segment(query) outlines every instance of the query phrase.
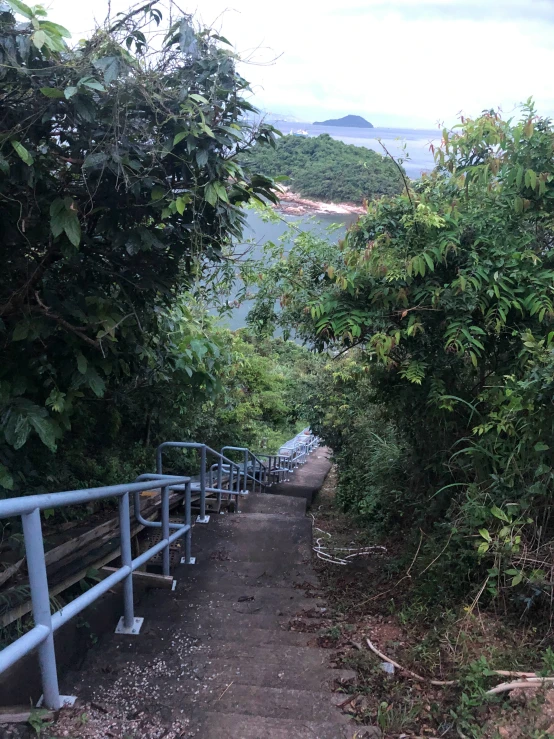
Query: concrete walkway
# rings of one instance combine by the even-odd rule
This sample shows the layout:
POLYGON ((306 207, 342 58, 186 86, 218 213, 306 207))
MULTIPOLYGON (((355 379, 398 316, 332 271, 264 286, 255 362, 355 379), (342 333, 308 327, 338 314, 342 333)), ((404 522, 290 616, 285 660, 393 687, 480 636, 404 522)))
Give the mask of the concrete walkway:
POLYGON ((80 672, 65 676, 64 693, 77 694, 90 711, 103 711, 114 720, 108 736, 197 737, 208 739, 351 739, 355 730, 337 707, 346 697, 331 690, 337 681, 350 679, 353 674, 328 668, 330 652, 313 645, 324 608, 311 562, 312 524, 305 507, 322 483, 330 467, 326 448, 316 450, 290 482, 270 489, 278 494, 249 494, 239 514, 214 516, 208 525, 194 527, 193 552, 199 564, 176 568, 177 590, 151 590, 136 609, 137 615, 146 617, 139 637, 109 635, 90 651, 80 672), (308 627, 305 633, 289 629, 291 618, 301 615, 308 627), (134 717, 140 722, 135 735, 122 726, 134 717))

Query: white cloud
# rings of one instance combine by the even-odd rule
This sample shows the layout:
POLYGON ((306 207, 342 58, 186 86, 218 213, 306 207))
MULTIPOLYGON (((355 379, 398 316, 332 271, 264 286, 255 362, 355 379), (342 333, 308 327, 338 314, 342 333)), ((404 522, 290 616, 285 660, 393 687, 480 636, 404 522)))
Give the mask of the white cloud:
MULTIPOLYGON (((484 108, 500 107, 507 112, 530 95, 536 99, 540 112, 554 115, 554 91, 549 79, 554 65, 554 4, 549 0, 473 0, 352 0, 342 7, 339 0, 282 0, 274 6, 255 0, 204 0, 198 6, 187 4, 185 9, 210 24, 215 23, 249 61, 241 71, 252 83, 256 103, 264 109, 296 115, 307 120, 350 113, 361 114, 377 125, 432 126, 439 120, 453 123, 459 111, 472 116, 484 108)), ((77 33, 93 26, 93 15, 102 20, 108 8, 107 0, 98 0, 93 9, 70 0, 53 0, 49 16, 77 33)), ((127 2, 112 0, 112 13, 127 9, 127 2)))

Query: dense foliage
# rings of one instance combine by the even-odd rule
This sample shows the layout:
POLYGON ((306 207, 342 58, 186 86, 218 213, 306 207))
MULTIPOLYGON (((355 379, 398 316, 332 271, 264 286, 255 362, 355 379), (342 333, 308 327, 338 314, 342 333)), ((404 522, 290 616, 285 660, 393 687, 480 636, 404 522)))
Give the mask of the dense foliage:
POLYGON ((357 147, 335 140, 326 134, 311 138, 305 138, 288 135, 281 138, 274 148, 263 145, 256 145, 245 160, 269 177, 290 177, 286 184, 294 192, 306 197, 328 201, 361 203, 379 196, 399 193, 404 185, 399 168, 392 160, 364 147, 357 147))
POLYGON ((170 386, 179 392, 187 388, 208 397, 218 389, 221 351, 192 310, 191 291, 206 293, 218 275, 209 265, 222 265, 234 238, 241 234, 244 216, 240 206, 254 198, 274 199, 271 183, 264 177, 248 174, 235 160, 257 141, 273 141, 271 126, 252 127, 244 116, 254 110, 245 98, 248 84, 236 71, 236 60, 225 39, 207 29, 195 29, 191 17, 182 16, 167 28, 154 2, 123 15, 72 50, 66 44, 67 30, 48 20, 41 6, 30 8, 18 0, 0 2, 0 254, 2 265, 0 276, 0 485, 10 489, 28 482, 31 469, 24 469, 19 451, 28 443, 45 445, 53 452, 73 423, 87 418, 92 408, 117 407, 122 418, 128 397, 150 396, 152 409, 170 386))
MULTIPOLYGON (((294 255, 270 278, 285 307, 278 320, 300 322, 302 335, 320 347, 347 352, 331 362, 313 389, 312 421, 334 448, 341 465, 340 498, 345 506, 365 516, 373 532, 389 538, 396 533, 412 535, 415 550, 422 535, 419 569, 426 574, 418 583, 430 601, 462 596, 473 588, 492 597, 507 587, 524 610, 551 604, 554 530, 550 514, 553 497, 553 300, 554 127, 528 104, 520 122, 505 121, 491 112, 445 133, 435 172, 395 198, 378 200, 350 231, 333 263, 322 247, 318 269, 314 256, 309 271, 302 271, 294 255)), ((265 319, 273 320, 266 301, 265 319)))

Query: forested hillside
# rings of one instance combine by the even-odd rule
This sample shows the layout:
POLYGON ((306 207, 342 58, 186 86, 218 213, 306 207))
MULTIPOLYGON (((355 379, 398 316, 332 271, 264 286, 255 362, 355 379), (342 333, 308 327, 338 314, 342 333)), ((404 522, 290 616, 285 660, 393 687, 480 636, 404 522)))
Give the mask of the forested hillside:
POLYGON ((263 144, 255 146, 243 160, 258 171, 271 177, 286 177, 290 179, 283 183, 296 193, 309 198, 328 201, 361 203, 379 196, 400 193, 404 182, 397 166, 392 160, 364 147, 357 147, 335 140, 326 134, 311 138, 305 138, 289 135, 279 138, 274 148, 263 144))
POLYGON ((0 44, 1 137, 0 144, 0 332, 0 489, 4 495, 115 483, 152 467, 155 444, 168 438, 193 439, 197 436, 217 447, 227 443, 277 447, 299 424, 294 397, 297 377, 315 366, 308 352, 282 342, 263 345, 221 329, 208 316, 228 272, 235 239, 241 235, 244 216, 240 208, 252 198, 274 199, 272 182, 236 165, 236 145, 247 151, 254 142, 274 140, 273 128, 246 124, 248 83, 239 75, 227 43, 211 30, 196 27, 188 15, 169 25, 154 3, 122 15, 73 50, 66 45, 68 31, 47 19, 44 10, 12 0, 1 9, 0 44), (151 54, 152 28, 165 32, 164 45, 151 54))

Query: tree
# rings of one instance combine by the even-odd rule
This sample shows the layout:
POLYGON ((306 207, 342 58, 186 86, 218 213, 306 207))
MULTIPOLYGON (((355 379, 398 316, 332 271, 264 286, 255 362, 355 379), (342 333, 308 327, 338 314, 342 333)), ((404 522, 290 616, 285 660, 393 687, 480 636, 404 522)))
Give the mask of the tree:
POLYGON ((551 404, 554 307, 553 302, 554 130, 550 120, 539 117, 528 102, 519 121, 506 121, 492 111, 443 133, 443 145, 436 153, 437 169, 401 195, 370 203, 368 213, 351 228, 333 265, 324 259, 305 274, 292 253, 281 290, 288 298, 286 317, 303 315, 303 335, 317 347, 345 353, 356 361, 356 372, 349 371, 348 393, 344 392, 340 361, 316 406, 327 410, 313 419, 323 433, 335 439, 335 451, 346 459, 345 478, 353 482, 341 499, 359 511, 374 510, 374 504, 390 508, 378 519, 401 528, 418 524, 433 532, 429 561, 444 547, 450 547, 446 562, 459 574, 458 595, 478 577, 489 577, 491 595, 506 583, 520 588, 521 603, 551 596, 546 573, 521 559, 523 546, 528 553, 554 539, 549 510, 552 502, 554 414, 551 404), (397 458, 384 447, 402 449, 410 474, 391 475, 389 495, 383 493, 382 480, 377 487, 379 500, 368 501, 372 488, 361 484, 353 472, 372 452, 371 434, 384 438, 383 455, 397 458), (335 417, 352 424, 340 435, 334 427, 335 417))
MULTIPOLYGON (((163 363, 167 344, 167 317, 181 295, 202 276, 206 264, 220 262, 245 221, 240 207, 252 198, 275 200, 271 180, 247 172, 237 162, 237 156, 259 141, 273 142, 274 130, 265 124, 255 129, 245 117, 254 110, 245 97, 249 84, 236 72, 236 58, 225 39, 209 29, 195 29, 191 17, 185 15, 164 29, 162 14, 154 1, 120 16, 76 48, 67 47, 68 31, 47 19, 41 6, 30 8, 18 0, 0 3, 0 262, 0 338, 2 345, 0 388, 0 460, 6 464, 9 446, 17 451, 34 433, 52 450, 69 426, 76 406, 88 397, 101 397, 119 387, 151 383, 154 368, 163 363)), ((0 484, 11 484, 5 471, 0 484)))

